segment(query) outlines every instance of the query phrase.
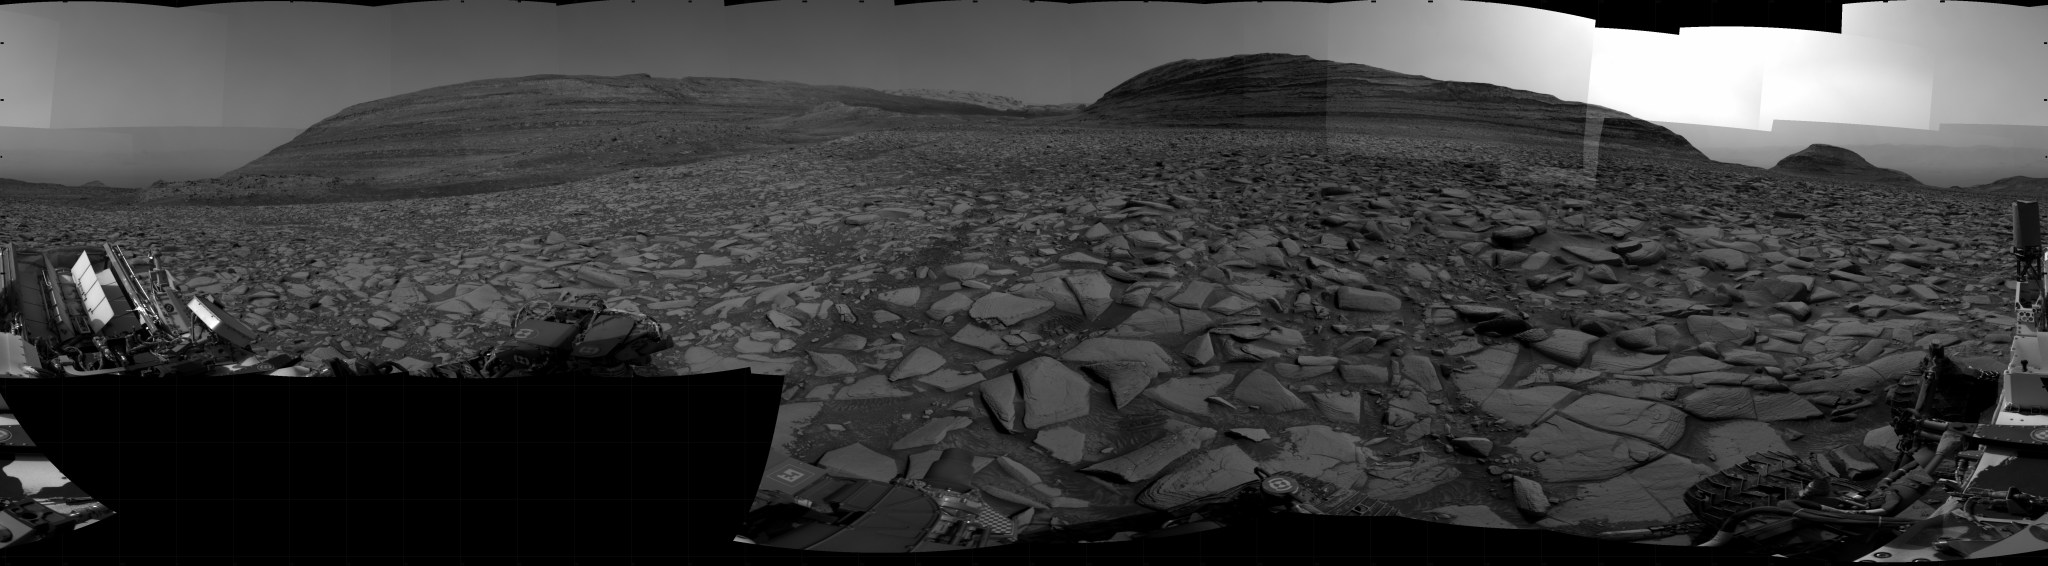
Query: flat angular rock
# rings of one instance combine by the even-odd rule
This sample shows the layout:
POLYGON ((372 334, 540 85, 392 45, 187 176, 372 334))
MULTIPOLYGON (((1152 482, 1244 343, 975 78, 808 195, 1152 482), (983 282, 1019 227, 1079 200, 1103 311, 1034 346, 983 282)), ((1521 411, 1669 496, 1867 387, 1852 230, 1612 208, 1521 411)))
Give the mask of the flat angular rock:
POLYGON ((1235 375, 1221 372, 1214 374, 1171 378, 1145 391, 1145 396, 1171 409, 1185 413, 1202 416, 1210 416, 1210 403, 1205 399, 1215 396, 1236 379, 1235 375))
POLYGON ((1572 255, 1589 262, 1593 263, 1611 265, 1620 265, 1624 263, 1621 256, 1604 249, 1578 246, 1563 246, 1564 250, 1572 255))
POLYGON ((1027 284, 1017 290, 1017 295, 1027 299, 1048 301, 1052 303, 1051 308, 1068 314, 1081 315, 1085 313, 1078 298, 1064 280, 1045 280, 1039 282, 1027 284))
POLYGON ((1085 271, 1065 278, 1067 284, 1079 303, 1086 320, 1094 320, 1102 315, 1114 301, 1112 284, 1098 271, 1085 271))
POLYGON ((1047 357, 1037 357, 1024 363, 1017 368, 1025 410, 1022 423, 1028 428, 1034 429, 1088 415, 1089 410, 1088 396, 1090 388, 1085 378, 1058 361, 1047 357))
POLYGON ((826 469, 828 473, 845 477, 885 482, 892 481, 898 473, 898 465, 894 458, 876 452, 860 444, 856 443, 828 452, 819 459, 818 465, 826 469))
POLYGON ((901 307, 915 307, 921 298, 921 289, 917 287, 908 287, 896 289, 878 294, 877 298, 885 302, 901 307))
POLYGON ((845 334, 834 340, 833 341, 818 347, 826 349, 849 350, 861 350, 866 348, 868 342, 866 338, 862 336, 854 334, 845 334))
POLYGON ((1607 372, 1625 372, 1648 368, 1664 362, 1667 357, 1663 354, 1627 351, 1618 347, 1603 347, 1596 345, 1585 366, 1589 369, 1607 372))
POLYGON ((1078 464, 1085 456, 1086 434, 1069 427, 1059 427, 1039 431, 1034 440, 1035 444, 1045 449, 1055 458, 1068 464, 1078 464))
POLYGON ((824 377, 829 377, 855 374, 860 372, 862 368, 845 357, 839 354, 819 352, 810 352, 810 356, 814 370, 813 375, 824 377))
POLYGON ((1051 310, 1055 304, 1051 301, 1022 297, 1000 292, 992 292, 975 301, 969 309, 970 316, 979 320, 995 319, 1007 326, 1013 326, 1022 321, 1045 313, 1051 310))
POLYGON ((1033 486, 1043 483, 1042 478, 1033 470, 1021 463, 1006 456, 996 456, 995 462, 1006 474, 1026 485, 1033 486))
POLYGON ((1638 240, 1639 246, 1622 253, 1625 262, 1632 265, 1649 265, 1657 263, 1668 257, 1668 250, 1661 242, 1653 240, 1638 240))
POLYGON ((1175 366, 1174 357, 1163 349, 1159 344, 1150 341, 1109 338, 1093 338, 1079 344, 1062 354, 1060 360, 1079 363, 1093 363, 1119 361, 1137 361, 1147 363, 1155 370, 1161 373, 1174 372, 1175 366))
POLYGON ((1748 255, 1742 251, 1724 248, 1716 248, 1697 251, 1692 255, 1695 261, 1718 270, 1727 271, 1742 271, 1748 269, 1748 255))
POLYGON ((1324 418, 1336 422, 1351 424, 1359 424, 1362 420, 1361 398, 1356 392, 1320 392, 1310 393, 1317 409, 1324 418))
POLYGON ((970 323, 962 326, 950 339, 954 342, 974 347, 994 355, 1006 355, 1011 351, 1000 334, 970 323))
POLYGON ((971 373, 948 369, 942 369, 917 378, 919 382, 939 389, 945 392, 950 393, 972 386, 983 381, 987 378, 979 373, 971 373))
POLYGON ((1258 407, 1259 411, 1270 414, 1276 414, 1304 409, 1308 406, 1292 392, 1279 382, 1275 376, 1263 370, 1253 370, 1238 385, 1233 394, 1234 399, 1243 403, 1258 407))
POLYGON ((1685 431, 1685 413, 1668 405, 1637 399, 1595 393, 1582 396, 1559 412, 1565 416, 1587 425, 1609 432, 1624 434, 1653 442, 1666 449, 1673 447, 1682 439, 1685 431))
POLYGON ((1452 383, 1468 398, 1478 401, 1484 401, 1510 374, 1520 351, 1520 344, 1509 343, 1490 347, 1466 358, 1472 363, 1473 367, 1453 372, 1452 383))
POLYGON ((1572 395, 1575 391, 1565 387, 1547 385, 1525 388, 1498 390, 1481 402, 1480 407, 1482 411, 1499 417, 1519 426, 1532 426, 1544 415, 1549 413, 1564 399, 1572 395))
POLYGON ((1684 411, 1704 420, 1754 419, 1756 415, 1754 407, 1755 390, 1745 387, 1709 386, 1700 389, 1681 398, 1678 403, 1684 411))
POLYGON ((584 266, 576 272, 577 278, 595 285, 610 288, 628 288, 633 286, 632 280, 628 277, 589 266, 584 266))
POLYGON ((897 440, 892 446, 891 450, 905 450, 938 444, 943 441, 947 433, 970 425, 973 421, 966 417, 945 417, 933 419, 897 440))
POLYGON ((1388 501, 1397 501, 1417 496, 1458 479, 1461 474, 1451 460, 1432 456, 1425 453, 1414 463, 1405 467, 1373 470, 1364 491, 1367 497, 1388 501))
POLYGON ((924 479, 931 465, 937 462, 943 456, 943 450, 936 448, 909 455, 907 459, 908 463, 903 476, 909 479, 924 479))
POLYGON ((1118 361, 1085 365, 1084 369, 1106 384, 1110 388, 1116 407, 1121 408, 1141 394, 1159 374, 1151 366, 1143 362, 1127 361, 1118 361))
POLYGON ((1875 391, 1898 379, 1918 366, 1925 357, 1925 350, 1904 351, 1883 357, 1866 365, 1849 368, 1832 378, 1800 381, 1789 385, 1791 391, 1798 394, 1849 393, 1860 387, 1875 391))
POLYGON ((1196 366, 1205 366, 1211 364, 1217 357, 1213 339, 1204 333, 1188 342, 1181 350, 1182 355, 1192 364, 1196 366))
POLYGON ((1410 354, 1400 358, 1400 368, 1403 376, 1419 385, 1422 389, 1433 393, 1442 391, 1443 386, 1439 369, 1430 357, 1420 354, 1410 354))
POLYGON ((1736 317, 1704 316, 1695 315, 1686 318, 1685 323, 1688 331, 1694 339, 1703 343, 1710 342, 1732 343, 1738 345, 1745 343, 1756 334, 1755 326, 1748 320, 1736 317))
POLYGON ((1018 395, 1016 380, 1009 373, 997 378, 982 382, 978 388, 981 396, 991 412, 991 416, 1004 430, 1013 432, 1021 430, 1016 421, 1016 402, 1018 395))
POLYGON ((1150 307, 1133 313, 1118 326, 1116 335, 1143 338, 1162 337, 1166 335, 1180 335, 1186 333, 1181 312, 1173 307, 1161 304, 1155 304, 1150 307))
POLYGON ((1209 298, 1217 288, 1215 284, 1205 281, 1195 281, 1190 283, 1168 301, 1172 305, 1184 308, 1199 309, 1206 307, 1209 298))
POLYGON ((1384 365, 1370 364, 1347 364, 1338 366, 1340 377, 1348 383, 1372 385, 1382 385, 1390 382, 1390 375, 1388 370, 1384 365))
POLYGON ((1754 404, 1756 420, 1771 422, 1787 420, 1801 420, 1821 417, 1824 413, 1801 395, 1776 392, 1757 393, 1754 404))
POLYGON ((942 268, 942 272, 951 277, 962 280, 973 279, 989 272, 989 265, 982 263, 967 262, 948 265, 942 268))
POLYGON ((839 389, 833 397, 837 400, 892 398, 910 396, 911 392, 901 390, 893 386, 887 376, 879 375, 871 375, 839 389))
POLYGON ((1670 375, 1687 375, 1727 370, 1735 367, 1727 363, 1702 356, 1685 356, 1673 359, 1664 366, 1663 373, 1670 375))
POLYGON ((1627 349, 1635 351, 1648 351, 1658 346, 1656 329, 1652 327, 1641 327, 1613 333, 1615 344, 1627 349))
POLYGON ((1839 336, 1875 338, 1882 335, 1883 328, 1859 322, 1843 322, 1830 327, 1827 333, 1828 336, 1839 336))
POLYGON ((1707 450, 1716 472, 1743 463, 1751 455, 1759 452, 1772 451, 1791 453, 1782 436, 1767 423, 1753 420, 1733 420, 1708 423, 1698 428, 1701 445, 1707 450))
POLYGON ((1684 502, 1683 493, 1700 480, 1713 473, 1712 469, 1675 454, 1668 454, 1619 477, 1580 487, 1577 497, 1563 502, 1548 511, 1549 518, 1569 523, 1599 519, 1615 524, 1648 523, 1667 523, 1690 513, 1684 502))
POLYGON ((1401 308, 1402 303, 1399 298, 1384 292, 1361 289, 1353 287, 1339 287, 1338 292, 1338 308, 1346 310, 1369 312, 1395 312, 1401 308))
POLYGON ((1546 459, 1534 463, 1545 481, 1560 482, 1606 480, 1666 454, 1665 450, 1646 441, 1612 434, 1582 425, 1568 419, 1553 418, 1536 425, 1524 436, 1508 444, 1525 458, 1538 451, 1546 453, 1546 459))
POLYGON ((1198 454, 1183 465, 1157 480, 1136 499, 1139 504, 1154 509, 1162 510, 1171 509, 1259 478, 1254 471, 1258 464, 1237 445, 1227 445, 1198 454))
POLYGON ((1723 362, 1738 366, 1777 366, 1777 359, 1769 354, 1752 350, 1738 349, 1724 351, 1721 358, 1723 362))
POLYGON ((947 362, 944 356, 933 350, 924 347, 920 347, 904 357, 902 361, 890 375, 891 380, 899 380, 927 374, 942 368, 947 362))
POLYGON ((1573 366, 1583 365, 1590 354, 1590 346, 1599 338, 1592 335, 1569 329, 1551 330, 1549 338, 1530 344, 1531 347, 1551 358, 1573 366))
POLYGON ((1428 511, 1444 522, 1455 525, 1484 528, 1505 529, 1515 529, 1519 527, 1503 519, 1489 507, 1484 505, 1461 505, 1441 507, 1428 511))
POLYGON ((964 293, 955 293, 934 303, 926 312, 927 316, 934 320, 940 320, 966 310, 973 304, 973 300, 964 293))
POLYGON ((1214 429, 1184 425, 1140 448, 1084 469, 1085 471, 1101 475, 1120 482, 1129 483, 1150 480, 1173 461, 1198 448, 1216 436, 1214 429))

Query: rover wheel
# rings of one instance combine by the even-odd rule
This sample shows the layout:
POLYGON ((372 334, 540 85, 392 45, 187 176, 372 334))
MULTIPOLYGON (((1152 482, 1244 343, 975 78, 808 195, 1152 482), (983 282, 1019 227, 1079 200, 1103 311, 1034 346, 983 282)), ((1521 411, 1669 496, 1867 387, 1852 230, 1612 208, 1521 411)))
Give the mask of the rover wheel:
MULTIPOLYGON (((1751 455, 1747 461, 1703 479, 1687 490, 1683 497, 1686 506, 1705 527, 1701 532, 1709 534, 1722 527, 1724 521, 1736 512, 1757 507, 1772 506, 1782 501, 1796 499, 1807 484, 1822 478, 1823 474, 1803 464, 1797 456, 1781 452, 1771 451, 1751 455)), ((1860 490, 1854 483, 1838 478, 1827 478, 1837 494, 1860 490)))

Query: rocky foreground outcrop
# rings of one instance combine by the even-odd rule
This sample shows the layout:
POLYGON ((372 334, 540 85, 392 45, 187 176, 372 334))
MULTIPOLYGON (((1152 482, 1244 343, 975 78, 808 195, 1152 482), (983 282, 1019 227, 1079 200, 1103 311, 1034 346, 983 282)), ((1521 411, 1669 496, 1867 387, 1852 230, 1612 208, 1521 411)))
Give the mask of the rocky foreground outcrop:
POLYGON ((0 209, 0 240, 155 248, 188 289, 212 294, 268 336, 258 347, 308 356, 395 359, 413 368, 497 344, 519 306, 566 291, 601 293, 611 307, 648 313, 679 339, 657 362, 673 374, 743 369, 784 378, 786 403, 777 416, 776 449, 852 477, 918 477, 945 447, 979 453, 977 484, 1030 528, 1181 503, 1248 480, 1251 466, 1290 470, 1367 492, 1418 518, 1427 510, 1487 503, 1499 513, 1454 508, 1443 515, 1476 524, 1570 530, 1592 521, 1618 528, 1683 519, 1682 488, 1759 450, 1819 451, 1845 475, 1874 460, 1869 450, 1840 448, 1885 440, 1805 433, 1823 427, 1886 428, 1883 393, 1933 343, 1959 356, 2001 356, 2013 322, 2000 302, 2009 273, 2003 201, 1792 179, 1709 163, 1602 155, 1600 172, 1572 172, 1582 152, 1311 132, 1198 129, 1004 128, 988 130, 868 132, 792 151, 727 158, 484 196, 306 206, 73 209, 35 205, 0 209))
POLYGON ((1826 178, 1832 180, 1847 182, 1870 182, 1921 186, 1920 182, 1906 173, 1873 165, 1851 150, 1824 144, 1813 144, 1805 149, 1785 157, 1772 167, 1770 171, 1792 175, 1826 178))

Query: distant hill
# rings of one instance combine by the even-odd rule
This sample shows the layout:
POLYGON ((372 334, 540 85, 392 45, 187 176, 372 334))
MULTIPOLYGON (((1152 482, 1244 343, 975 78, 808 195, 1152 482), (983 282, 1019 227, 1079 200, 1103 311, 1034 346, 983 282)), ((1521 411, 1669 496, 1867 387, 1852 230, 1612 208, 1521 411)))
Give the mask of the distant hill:
POLYGON ((2040 178, 2021 176, 2015 176, 1997 180, 1991 183, 1969 187, 1962 187, 1961 190, 1985 194, 2040 199, 2048 199, 2048 178, 2040 178))
POLYGON ((998 110, 975 104, 896 95, 864 88, 725 78, 659 78, 639 74, 613 77, 545 75, 473 81, 423 90, 354 105, 319 122, 269 153, 216 179, 156 185, 143 194, 150 201, 199 199, 266 191, 307 195, 380 197, 487 192, 568 182, 632 168, 676 165, 766 147, 821 141, 848 131, 841 127, 828 134, 809 131, 787 120, 827 103, 878 110, 907 123, 937 117, 1021 118, 1025 113, 998 110))
POLYGON ((1903 172, 1878 167, 1868 162, 1855 152, 1836 146, 1821 144, 1814 144, 1781 160, 1769 171, 1793 175, 1822 178, 1839 181, 1852 181, 1925 186, 1917 180, 1903 172))
POLYGON ((1080 119, 1105 123, 1180 126, 1228 125, 1370 131, 1424 124, 1433 129, 1548 143, 1583 143, 1589 117, 1601 118, 1602 149, 1646 151, 1705 161, 1706 157, 1680 136, 1663 127, 1614 110, 1537 93, 1482 83, 1444 81, 1356 64, 1327 61, 1299 55, 1257 54, 1210 59, 1177 61, 1147 70, 1116 86, 1082 111, 1080 119))
POLYGON ((978 105, 998 110, 1023 112, 1034 115, 1049 115, 1070 114, 1078 111, 1086 105, 1078 103, 1047 105, 1031 105, 1005 96, 969 91, 934 89, 901 89, 885 91, 894 94, 936 100, 960 102, 978 105))
POLYGON ((137 193, 137 189, 109 187, 103 185, 73 186, 0 178, 0 202, 34 202, 48 204, 130 204, 137 193))

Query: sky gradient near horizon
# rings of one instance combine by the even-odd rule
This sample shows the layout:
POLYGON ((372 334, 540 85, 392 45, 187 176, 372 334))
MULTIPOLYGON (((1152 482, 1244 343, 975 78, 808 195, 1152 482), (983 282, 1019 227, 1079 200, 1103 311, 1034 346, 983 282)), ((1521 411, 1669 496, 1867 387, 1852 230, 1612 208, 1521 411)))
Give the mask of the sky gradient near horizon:
POLYGON ((1062 4, 999 0, 894 6, 887 2, 776 2, 728 7, 719 2, 600 2, 566 5, 498 0, 468 0, 367 7, 311 2, 247 2, 180 8, 92 2, 0 5, 0 124, 0 177, 83 184, 93 173, 56 174, 78 169, 166 168, 171 161, 197 168, 158 176, 200 175, 217 161, 246 160, 251 147, 269 148, 346 106, 421 89, 479 79, 542 74, 716 76, 869 87, 958 89, 1004 95, 1030 103, 1089 102, 1138 72, 1172 61, 1262 52, 1291 53, 1449 80, 1492 83, 1615 108, 1647 120, 1766 131, 1779 119, 1927 130, 1946 124, 2048 125, 2048 75, 2034 71, 2048 50, 2032 30, 2048 29, 2048 9, 1934 0, 1853 4, 1843 7, 1843 34, 1759 28, 1691 28, 1675 35, 1595 28, 1592 20, 1555 12, 1480 2, 1392 0, 1323 5, 1285 2, 1204 5, 1126 2, 1062 4))

